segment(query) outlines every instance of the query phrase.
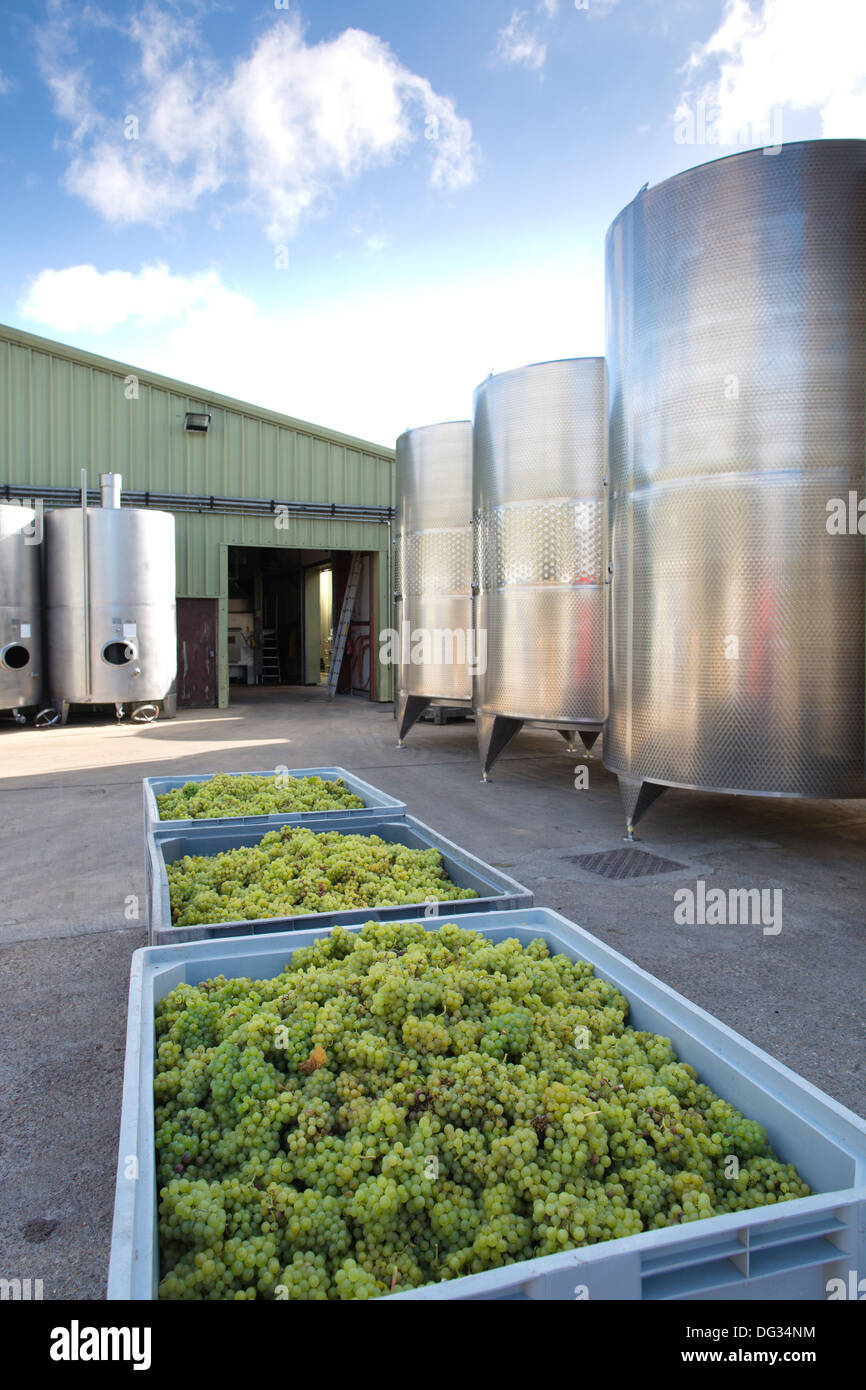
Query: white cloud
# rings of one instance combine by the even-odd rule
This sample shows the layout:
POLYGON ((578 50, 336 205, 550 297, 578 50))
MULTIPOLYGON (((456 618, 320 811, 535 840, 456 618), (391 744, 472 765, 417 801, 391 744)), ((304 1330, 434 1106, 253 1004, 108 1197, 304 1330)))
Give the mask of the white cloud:
POLYGON ((10 79, 0 70, 0 95, 5 95, 11 88, 12 84, 10 79))
POLYGON ((603 281, 601 254, 576 256, 572 247, 543 269, 521 265, 486 279, 468 272, 464 282, 432 282, 417 290, 373 288, 295 312, 263 306, 224 285, 216 272, 176 276, 160 264, 136 272, 99 272, 90 265, 40 273, 18 310, 41 331, 73 335, 78 344, 136 366, 195 383, 203 389, 220 392, 389 445, 407 427, 470 415, 473 389, 488 373, 535 361, 602 351, 603 281), (406 322, 424 325, 406 352, 406 322))
POLYGON ((539 0, 537 8, 541 11, 545 12, 550 19, 555 18, 558 11, 559 0, 539 0))
POLYGON ((65 184, 112 223, 163 222, 176 212, 191 210, 208 194, 240 195, 265 222, 268 234, 274 241, 293 233, 303 215, 322 205, 337 188, 404 155, 424 131, 431 164, 430 185, 448 195, 474 182, 478 157, 469 122, 458 115, 453 100, 436 92, 427 79, 402 66, 383 39, 359 29, 347 29, 334 38, 308 45, 299 17, 282 13, 258 39, 250 53, 223 68, 206 56, 199 27, 153 5, 132 18, 125 32, 136 48, 136 73, 123 114, 103 112, 93 96, 87 67, 77 61, 72 24, 56 7, 41 40, 42 69, 62 118, 72 126, 72 155, 65 184), (138 118, 138 138, 125 139, 123 121, 131 114, 138 118))
POLYGON ((23 315, 57 331, 68 333, 103 333, 124 324, 139 325, 166 325, 188 322, 190 317, 203 310, 216 318, 223 314, 234 320, 240 315, 249 318, 256 314, 253 300, 224 288, 216 272, 204 272, 188 277, 172 274, 165 265, 158 263, 134 273, 123 271, 100 272, 93 265, 79 265, 59 270, 44 270, 34 278, 18 307, 23 315))
POLYGON ((737 143, 752 133, 771 128, 773 113, 784 109, 818 111, 824 137, 866 137, 866 5, 860 0, 822 0, 818 7, 810 0, 767 0, 755 10, 744 0, 726 0, 722 22, 708 40, 692 49, 685 71, 695 80, 682 97, 677 118, 693 111, 699 99, 711 111, 720 143, 737 143), (700 84, 708 68, 716 73, 700 84))
POLYGON ((502 62, 508 65, 520 65, 532 70, 539 70, 544 66, 546 58, 546 45, 535 31, 528 26, 526 11, 514 10, 508 25, 497 32, 495 55, 502 62))

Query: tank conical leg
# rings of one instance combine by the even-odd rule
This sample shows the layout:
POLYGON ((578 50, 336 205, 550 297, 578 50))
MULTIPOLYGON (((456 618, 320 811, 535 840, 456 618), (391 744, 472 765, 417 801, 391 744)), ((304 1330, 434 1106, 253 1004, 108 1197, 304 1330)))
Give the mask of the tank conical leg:
POLYGON ((574 731, 572 730, 562 728, 558 731, 567 744, 567 751, 574 754, 577 750, 574 740, 574 731))
POLYGON ((482 770, 482 780, 486 782, 495 763, 506 747, 522 727, 524 721, 500 716, 476 714, 476 731, 482 770))
POLYGON ((404 738, 430 702, 423 697, 404 695, 398 695, 395 702, 395 708, 399 726, 398 733, 398 747, 402 747, 404 738))
POLYGON ((618 782, 621 799, 626 816, 627 840, 632 841, 634 837, 634 827, 650 807, 667 789, 665 785, 618 776, 618 782))
POLYGON ((591 757, 593 748, 602 730, 580 730, 579 735, 586 751, 587 757, 591 757))

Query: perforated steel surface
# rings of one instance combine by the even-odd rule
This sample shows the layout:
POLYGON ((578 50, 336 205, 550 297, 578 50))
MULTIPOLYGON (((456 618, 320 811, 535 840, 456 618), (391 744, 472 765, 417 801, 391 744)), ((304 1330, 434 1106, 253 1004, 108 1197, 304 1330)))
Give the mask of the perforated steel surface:
POLYGON ((820 141, 787 146, 774 156, 751 152, 698 167, 638 196, 613 224, 607 242, 608 349, 611 423, 611 705, 604 763, 619 773, 656 782, 719 790, 814 796, 864 796, 864 548, 862 536, 828 534, 828 501, 864 491, 866 396, 866 141, 820 141))
POLYGON ((403 433, 396 444, 396 477, 397 511, 394 548, 395 617, 398 633, 418 634, 403 644, 396 682, 397 694, 470 700, 472 695, 471 652, 464 636, 472 631, 472 528, 472 425, 468 420, 428 426, 403 433))
POLYGON ((603 584, 602 562, 605 513, 603 501, 590 499, 577 502, 569 499, 562 501, 527 503, 492 508, 476 517, 477 579, 484 590, 532 584, 568 585, 603 584))
POLYGON ((489 378, 475 392, 473 481, 476 626, 487 634, 487 672, 475 677, 475 708, 484 714, 531 720, 603 722, 606 702, 606 639, 604 574, 606 539, 606 387, 604 359, 589 358, 539 364, 489 378))
POLYGON ((405 599, 437 594, 471 594, 472 574, 472 541, 471 526, 401 534, 395 544, 395 588, 405 599))

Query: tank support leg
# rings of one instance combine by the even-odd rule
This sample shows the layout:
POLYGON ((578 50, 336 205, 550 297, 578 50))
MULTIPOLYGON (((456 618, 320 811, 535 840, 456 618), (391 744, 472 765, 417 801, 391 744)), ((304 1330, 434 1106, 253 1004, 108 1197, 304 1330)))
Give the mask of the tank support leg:
POLYGON ((574 754, 577 750, 574 738, 574 731, 572 730, 563 728, 558 731, 567 744, 567 751, 574 754))
POLYGON ((177 698, 176 691, 172 691, 164 698, 163 705, 163 714, 166 719, 173 719, 176 717, 177 703, 177 698))
POLYGON ((395 710, 399 725, 397 746, 402 747, 406 736, 430 702, 423 697, 407 695, 398 695, 395 702, 395 710))
POLYGON ((579 735, 586 751, 586 757, 592 758, 592 750, 602 730, 587 730, 579 730, 579 735))
POLYGON ((487 782, 493 766, 507 746, 524 725, 522 720, 502 716, 484 715, 476 713, 476 731, 482 770, 482 781, 487 782))
POLYGON ((621 799, 626 816, 626 840, 630 842, 634 840, 634 828, 649 808, 667 789, 666 785, 632 779, 620 776, 618 780, 621 799))

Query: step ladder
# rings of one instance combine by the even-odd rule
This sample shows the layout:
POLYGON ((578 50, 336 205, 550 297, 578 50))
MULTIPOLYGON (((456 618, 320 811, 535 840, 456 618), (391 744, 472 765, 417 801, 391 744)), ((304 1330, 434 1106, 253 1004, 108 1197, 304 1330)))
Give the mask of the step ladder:
POLYGON ((262 633, 262 670, 261 675, 262 683, 273 683, 282 684, 279 656, 279 651, 274 630, 267 630, 262 633))
POLYGON ((335 698, 338 681, 355 604, 361 573, 362 555, 353 554, 340 616, 334 638, 327 685, 328 698, 335 698))

